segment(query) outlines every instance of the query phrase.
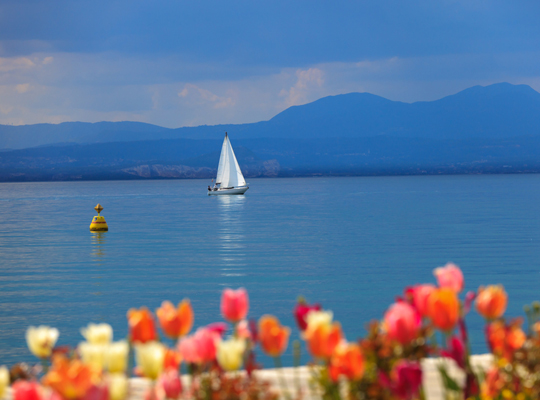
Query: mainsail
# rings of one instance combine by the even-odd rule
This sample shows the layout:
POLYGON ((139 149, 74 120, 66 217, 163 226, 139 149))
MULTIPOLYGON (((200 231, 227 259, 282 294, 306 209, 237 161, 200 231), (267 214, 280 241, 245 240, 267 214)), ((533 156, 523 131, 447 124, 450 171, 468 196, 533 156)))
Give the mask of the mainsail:
POLYGON ((241 171, 227 134, 226 135, 222 147, 216 180, 216 184, 220 184, 221 188, 237 187, 246 185, 246 182, 241 171))

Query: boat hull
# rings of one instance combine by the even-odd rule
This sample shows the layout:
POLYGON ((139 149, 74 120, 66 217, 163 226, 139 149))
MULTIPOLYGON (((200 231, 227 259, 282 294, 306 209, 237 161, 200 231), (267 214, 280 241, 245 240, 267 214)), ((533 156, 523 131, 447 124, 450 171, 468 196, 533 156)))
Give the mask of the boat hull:
POLYGON ((208 195, 242 195, 250 188, 247 186, 243 186, 245 187, 227 188, 226 189, 210 190, 208 191, 208 195))

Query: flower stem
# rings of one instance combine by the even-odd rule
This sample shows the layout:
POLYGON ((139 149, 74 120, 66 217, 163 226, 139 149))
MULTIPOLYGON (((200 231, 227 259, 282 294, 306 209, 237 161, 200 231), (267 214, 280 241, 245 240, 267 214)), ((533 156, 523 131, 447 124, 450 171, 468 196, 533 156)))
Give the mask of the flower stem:
POLYGON ((276 356, 275 358, 274 356, 274 362, 277 372, 278 378, 280 382, 280 386, 282 387, 282 391, 284 396, 287 400, 291 399, 287 386, 286 381, 283 375, 283 369, 280 356, 276 356))

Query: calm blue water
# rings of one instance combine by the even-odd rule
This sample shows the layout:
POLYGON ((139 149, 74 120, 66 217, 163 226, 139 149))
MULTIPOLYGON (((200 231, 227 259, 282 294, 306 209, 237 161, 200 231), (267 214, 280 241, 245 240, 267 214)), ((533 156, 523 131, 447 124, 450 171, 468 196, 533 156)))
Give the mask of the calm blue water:
MULTIPOLYGON (((252 318, 271 312, 290 326, 294 326, 291 311, 299 294, 334 311, 350 340, 364 334, 365 323, 380 316, 406 285, 434 281, 432 269, 453 260, 463 268, 468 289, 476 289, 479 284, 504 283, 510 295, 509 314, 521 314, 522 306, 540 297, 540 175, 502 175, 494 176, 449 176, 276 179, 253 179, 246 196, 214 197, 206 196, 207 181, 195 180, 0 184, 0 364, 33 359, 25 346, 24 333, 28 325, 48 324, 61 329, 59 344, 75 345, 82 339, 78 329, 90 322, 106 321, 114 327, 116 339, 127 335, 125 315, 129 307, 145 305, 155 310, 165 298, 174 302, 189 296, 195 309, 197 326, 220 320, 219 301, 222 288, 245 286, 250 294, 252 318), (91 234, 88 228, 98 201, 111 230, 102 234, 91 234)), ((473 350, 484 351, 480 318, 472 314, 468 319, 473 335, 473 350)), ((284 361, 290 364, 290 351, 284 361)))

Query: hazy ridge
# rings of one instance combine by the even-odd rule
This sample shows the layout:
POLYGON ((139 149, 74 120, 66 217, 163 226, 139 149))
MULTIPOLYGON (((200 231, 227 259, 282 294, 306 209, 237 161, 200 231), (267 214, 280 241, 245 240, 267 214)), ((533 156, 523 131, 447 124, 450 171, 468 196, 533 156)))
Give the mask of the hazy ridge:
POLYGON ((44 124, 0 127, 0 177, 2 181, 95 179, 184 178, 208 178, 215 174, 223 133, 228 130, 240 163, 247 177, 268 176, 347 175, 534 172, 540 171, 540 94, 528 86, 503 83, 484 87, 476 86, 439 100, 429 102, 405 103, 388 100, 368 93, 355 93, 326 97, 305 105, 291 107, 267 121, 250 124, 208 126, 172 129, 136 122, 118 122, 44 124))

